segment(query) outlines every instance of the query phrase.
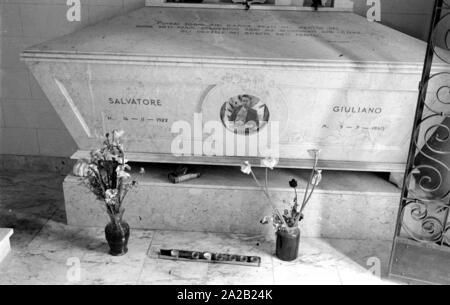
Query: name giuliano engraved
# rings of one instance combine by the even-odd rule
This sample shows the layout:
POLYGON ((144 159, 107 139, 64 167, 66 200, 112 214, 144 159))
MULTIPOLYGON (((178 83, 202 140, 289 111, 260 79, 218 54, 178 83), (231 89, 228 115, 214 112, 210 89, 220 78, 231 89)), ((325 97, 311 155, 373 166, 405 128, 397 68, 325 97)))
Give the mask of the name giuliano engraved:
POLYGON ((135 105, 140 106, 138 105, 145 106, 154 106, 158 107, 163 105, 162 104, 161 100, 157 99, 149 98, 114 98, 110 97, 109 99, 108 97, 109 104, 114 105, 135 105))
POLYGON ((379 114, 384 110, 380 107, 365 107, 345 106, 334 106, 333 109, 334 112, 344 113, 365 114, 379 114))

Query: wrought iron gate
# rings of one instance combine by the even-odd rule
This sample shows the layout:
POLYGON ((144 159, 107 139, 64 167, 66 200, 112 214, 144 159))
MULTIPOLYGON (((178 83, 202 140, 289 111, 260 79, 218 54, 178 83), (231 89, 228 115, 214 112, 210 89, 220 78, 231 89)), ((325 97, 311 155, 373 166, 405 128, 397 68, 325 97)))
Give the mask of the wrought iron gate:
POLYGON ((450 71, 450 13, 444 13, 450 6, 450 0, 435 0, 426 53, 422 78, 419 88, 419 94, 413 132, 403 186, 402 193, 389 270, 391 276, 411 280, 429 283, 450 284, 450 121, 450 73, 445 71, 450 71))

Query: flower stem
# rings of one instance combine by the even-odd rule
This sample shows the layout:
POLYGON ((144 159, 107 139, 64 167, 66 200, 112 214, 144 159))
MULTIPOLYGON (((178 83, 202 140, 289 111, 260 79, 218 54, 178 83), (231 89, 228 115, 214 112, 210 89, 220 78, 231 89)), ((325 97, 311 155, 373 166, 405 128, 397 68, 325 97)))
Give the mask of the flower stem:
POLYGON ((301 214, 309 201, 315 189, 316 185, 314 183, 309 194, 306 200, 302 206, 300 211, 300 215, 301 214))
POLYGON ((316 151, 314 152, 315 156, 314 165, 310 175, 310 177, 307 184, 302 204, 299 215, 301 215, 303 211, 311 197, 315 189, 316 183, 313 183, 314 175, 316 171, 318 162, 318 152, 316 151), (311 191, 309 193, 309 189, 311 185, 311 184, 313 184, 311 191))
MULTIPOLYGON (((283 217, 273 202, 271 198, 267 188, 267 183, 265 188, 260 184, 253 171, 252 169, 251 172, 251 173, 254 180, 258 186, 259 187, 263 190, 263 192, 267 198, 272 207, 272 208, 277 215, 280 219, 285 227, 288 228, 288 226, 283 217)), ((266 184, 267 182, 267 167, 266 169, 266 184)))
POLYGON ((266 166, 265 171, 265 188, 268 193, 268 169, 266 166))

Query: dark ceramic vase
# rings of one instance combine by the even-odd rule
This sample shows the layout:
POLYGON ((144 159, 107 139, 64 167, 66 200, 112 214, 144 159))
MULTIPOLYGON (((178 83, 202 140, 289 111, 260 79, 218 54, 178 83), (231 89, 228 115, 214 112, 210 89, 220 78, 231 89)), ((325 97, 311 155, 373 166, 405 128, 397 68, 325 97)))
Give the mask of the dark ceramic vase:
POLYGON ((281 260, 286 261, 290 261, 295 260, 298 256, 299 245, 300 239, 300 230, 297 226, 296 228, 290 228, 287 230, 280 230, 276 232, 276 256, 281 260))
POLYGON ((123 213, 120 213, 120 215, 110 215, 111 220, 109 224, 105 228, 105 236, 107 241, 110 248, 110 254, 114 256, 118 256, 123 255, 127 253, 128 249, 127 247, 130 233, 130 229, 129 224, 122 220, 123 213))

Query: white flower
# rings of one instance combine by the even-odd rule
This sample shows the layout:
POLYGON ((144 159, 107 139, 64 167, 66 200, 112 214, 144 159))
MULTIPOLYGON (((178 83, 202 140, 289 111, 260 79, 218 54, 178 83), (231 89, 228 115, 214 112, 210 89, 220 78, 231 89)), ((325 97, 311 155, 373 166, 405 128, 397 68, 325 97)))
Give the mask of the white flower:
POLYGON ((129 165, 125 164, 123 165, 121 165, 117 166, 116 171, 118 179, 119 178, 126 178, 124 179, 130 178, 130 174, 125 171, 131 169, 129 165))
POLYGON ((131 177, 130 174, 124 171, 118 171, 117 174, 117 178, 123 178, 127 179, 131 177))
POLYGON ((91 157, 95 157, 101 155, 101 150, 99 149, 94 149, 96 150, 92 150, 90 153, 91 157))
POLYGON ((98 150, 93 150, 90 152, 91 162, 96 162, 98 160, 102 159, 103 157, 102 153, 100 149, 96 149, 98 150))
POLYGON ((105 192, 105 200, 106 204, 113 205, 114 205, 117 203, 118 191, 117 189, 107 189, 105 192))
POLYGON ((98 173, 98 167, 94 164, 90 164, 89 167, 89 171, 87 172, 92 173, 98 173))
POLYGON ((250 165, 248 161, 245 161, 244 164, 241 165, 241 172, 243 172, 245 174, 249 175, 252 171, 251 165, 250 165))
POLYGON ((114 161, 112 160, 117 159, 117 156, 116 156, 109 151, 106 151, 104 154, 104 156, 105 160, 110 161, 114 161))
POLYGON ((122 171, 131 170, 131 167, 130 166, 126 164, 121 164, 123 165, 118 165, 116 169, 117 172, 122 171))
POLYGON ((312 184, 316 186, 318 186, 322 179, 322 170, 316 170, 312 179, 312 184))
POLYGON ((115 130, 113 131, 114 139, 116 140, 123 136, 124 132, 124 130, 115 130))
POLYGON ((315 158, 316 157, 320 154, 321 150, 319 149, 310 149, 312 150, 308 150, 308 152, 311 156, 311 157, 315 158))
POLYGON ((267 158, 279 159, 279 150, 277 149, 266 147, 261 147, 260 150, 260 154, 258 154, 262 157, 267 158))
POLYGON ((272 157, 268 157, 261 160, 261 166, 266 167, 272 170, 278 163, 278 159, 276 159, 272 157))
POLYGON ((264 225, 269 223, 270 221, 270 217, 268 216, 263 217, 260 221, 261 224, 265 224, 264 225))

